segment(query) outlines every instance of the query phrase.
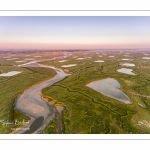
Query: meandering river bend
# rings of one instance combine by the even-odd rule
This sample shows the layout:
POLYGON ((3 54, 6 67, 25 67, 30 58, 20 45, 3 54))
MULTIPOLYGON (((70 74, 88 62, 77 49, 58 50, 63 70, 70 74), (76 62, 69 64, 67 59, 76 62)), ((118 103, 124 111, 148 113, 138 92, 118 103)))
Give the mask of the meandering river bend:
MULTIPOLYGON (((44 65, 37 63, 40 62, 44 61, 46 60, 41 60, 39 61, 32 61, 32 62, 20 65, 19 67, 42 67, 52 69, 55 71, 56 71, 57 75, 50 79, 34 86, 33 86, 20 95, 17 99, 15 105, 15 109, 30 117, 30 121, 28 125, 25 126, 25 128, 23 127, 18 131, 15 133, 21 134, 42 133, 43 130, 47 127, 51 120, 53 120, 56 114, 60 115, 58 111, 54 106, 50 105, 45 101, 44 100, 41 93, 42 89, 43 89, 52 85, 55 83, 60 81, 66 77, 70 75, 65 73, 62 70, 51 66, 44 65), (25 129, 30 129, 28 130, 23 130, 25 129)), ((58 133, 61 133, 62 126, 60 122, 60 120, 58 120, 58 133)), ((63 58, 61 57, 57 58, 59 59, 63 58)), ((52 60, 54 59, 50 59, 48 60, 52 60)))

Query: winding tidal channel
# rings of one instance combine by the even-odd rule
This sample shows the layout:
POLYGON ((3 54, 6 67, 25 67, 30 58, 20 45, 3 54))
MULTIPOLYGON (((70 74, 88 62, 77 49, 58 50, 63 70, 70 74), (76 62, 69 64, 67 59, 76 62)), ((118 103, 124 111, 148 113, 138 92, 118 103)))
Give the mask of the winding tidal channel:
MULTIPOLYGON (((41 60, 39 61, 34 61, 24 64, 20 65, 20 67, 42 67, 52 69, 55 71, 56 71, 57 75, 50 79, 34 86, 33 86, 27 90, 21 95, 17 98, 15 105, 15 109, 16 109, 22 113, 30 117, 30 121, 29 124, 24 127, 23 127, 18 131, 17 131, 14 133, 21 134, 30 134, 34 133, 34 134, 38 133, 42 133, 43 130, 47 127, 50 122, 50 121, 54 119, 55 115, 57 115, 58 121, 58 125, 57 129, 59 134, 63 133, 62 132, 62 126, 60 118, 60 114, 56 108, 54 106, 50 105, 43 99, 41 91, 45 88, 50 86, 60 81, 66 77, 70 75, 65 73, 62 70, 54 67, 40 64, 37 62, 47 61, 45 60, 41 60), (25 128, 28 129, 30 130, 25 130, 25 128)), ((61 57, 60 57, 56 59, 61 59, 61 57)), ((48 60, 52 60, 54 59, 50 59, 48 60)))

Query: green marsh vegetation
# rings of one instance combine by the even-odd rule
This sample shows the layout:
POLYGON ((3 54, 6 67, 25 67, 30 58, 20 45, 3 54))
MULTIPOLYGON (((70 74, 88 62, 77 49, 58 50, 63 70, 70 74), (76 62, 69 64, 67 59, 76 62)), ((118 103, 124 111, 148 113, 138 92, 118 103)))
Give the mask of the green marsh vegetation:
POLYGON ((64 105, 65 109, 63 113, 64 133, 69 134, 78 134, 82 133, 89 134, 91 133, 96 134, 103 133, 114 134, 125 133, 123 134, 137 133, 142 134, 146 133, 150 133, 150 122, 149 118, 150 114, 150 82, 149 78, 150 74, 150 69, 146 69, 150 67, 150 60, 142 60, 143 54, 139 52, 130 52, 128 61, 124 61, 121 59, 125 58, 126 52, 119 54, 116 52, 112 53, 110 52, 105 55, 102 53, 98 54, 94 53, 87 54, 92 58, 87 58, 83 55, 77 57, 86 58, 82 60, 76 60, 76 58, 69 57, 66 62, 61 63, 56 60, 51 62, 49 61, 42 63, 64 69, 60 65, 74 64, 78 65, 73 67, 67 68, 72 75, 48 88, 44 89, 42 92, 44 96, 50 96, 58 102, 60 102, 64 105), (89 83, 93 81, 100 80, 106 78, 113 78, 117 80, 121 85, 120 89, 127 95, 128 95, 132 103, 133 104, 125 104, 116 100, 112 99, 97 92, 85 86, 89 83), (121 68, 131 68, 136 75, 134 76, 120 73, 116 70, 121 68), (121 66, 121 63, 132 63, 136 65, 135 67, 129 67, 121 66), (104 63, 99 63, 93 62, 96 60, 104 60, 104 63), (116 56, 113 58, 109 58, 110 55, 116 56), (102 57, 98 57, 98 55, 102 55, 102 57), (103 70, 101 70, 101 66, 103 66, 103 70))
MULTIPOLYGON (((65 108, 62 112, 63 133, 68 134, 98 134, 103 133, 114 134, 126 133, 124 134, 139 133, 150 133, 150 122, 149 118, 150 114, 150 68, 150 60, 145 60, 141 58, 145 56, 140 52, 129 52, 129 57, 125 56, 127 52, 94 52, 79 52, 72 52, 73 55, 65 59, 68 61, 64 62, 60 62, 57 60, 42 62, 44 64, 54 66, 63 69, 68 69, 71 76, 66 77, 65 79, 47 88, 43 89, 43 97, 48 98, 49 102, 54 101, 55 105, 59 104, 65 108), (120 89, 130 98, 132 104, 126 104, 110 98, 99 93, 87 87, 86 84, 98 80, 104 79, 107 78, 115 78, 121 85, 120 89), (136 75, 134 76, 116 72, 121 68, 131 68, 136 75), (129 67, 121 66, 121 63, 131 63, 135 64, 135 67, 129 67), (67 64, 77 64, 77 66, 66 68, 60 67, 67 64), (97 60, 102 60, 105 62, 93 62, 97 60), (77 58, 84 58, 83 60, 77 60, 77 58), (124 58, 128 58, 130 60, 121 60, 124 58), (79 56, 76 58, 72 58, 74 56, 79 56), (111 58, 108 56, 115 56, 111 58)), ((13 122, 13 125, 3 125, 0 122, 0 133, 10 133, 12 132, 11 128, 16 128, 21 126, 19 125, 14 125, 16 120, 20 121, 24 120, 28 122, 29 118, 14 109, 15 100, 22 92, 32 86, 50 78, 56 74, 54 71, 44 68, 21 68, 16 66, 20 64, 14 61, 24 60, 26 56, 18 56, 19 59, 15 60, 8 60, 5 58, 0 58, 0 69, 1 73, 12 71, 20 71, 20 74, 10 77, 0 77, 0 121, 13 122)), ((45 130, 43 133, 55 134, 57 127, 56 117, 45 130)), ((46 53, 42 58, 35 58, 38 59, 45 59, 49 57, 46 53)), ((55 57, 54 54, 49 56, 55 57)), ((39 53, 35 55, 40 55, 39 53)))
MULTIPOLYGON (((16 99, 21 93, 35 84, 39 83, 52 77, 56 74, 53 70, 44 68, 23 68, 15 66, 16 64, 14 60, 9 60, 2 58, 0 60, 0 69, 4 74, 4 72, 15 71, 20 71, 21 73, 17 75, 9 77, 0 77, 0 123, 0 133, 4 134, 8 133, 12 133, 10 132, 15 131, 11 129, 13 129, 18 128, 24 124, 20 124, 17 122, 26 122, 30 119, 28 117, 14 109, 15 101, 16 99), (8 123, 13 123, 11 124, 6 124, 8 123)), ((18 62, 17 65, 19 64, 18 62)))

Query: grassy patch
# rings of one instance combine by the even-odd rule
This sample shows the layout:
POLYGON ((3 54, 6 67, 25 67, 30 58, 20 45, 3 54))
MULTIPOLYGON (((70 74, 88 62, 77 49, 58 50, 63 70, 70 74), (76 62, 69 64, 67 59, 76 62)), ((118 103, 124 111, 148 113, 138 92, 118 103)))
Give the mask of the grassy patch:
POLYGON ((9 77, 0 77, 0 120, 3 121, 0 123, 0 133, 10 133, 12 132, 12 128, 17 128, 22 125, 17 124, 16 126, 15 122, 16 120, 20 122, 22 122, 24 119, 25 123, 29 118, 14 109, 14 104, 16 99, 23 91, 32 86, 35 84, 39 83, 42 81, 50 78, 56 74, 53 70, 42 68, 29 68, 31 69, 24 68, 20 68, 16 66, 11 65, 11 66, 7 64, 9 62, 6 62, 1 60, 2 62, 0 63, 4 65, 2 66, 0 66, 0 70, 3 70, 3 72, 13 71, 21 71, 21 73, 17 75, 9 77), (14 123, 11 125, 3 125, 3 123, 2 122, 7 122, 14 123))
POLYGON ((117 69, 124 68, 119 64, 123 63, 122 58, 124 58, 124 53, 119 55, 115 54, 115 58, 109 58, 105 55, 101 58, 100 58, 94 54, 89 54, 92 59, 76 60, 72 58, 66 59, 69 61, 62 63, 58 62, 57 60, 52 62, 43 62, 44 64, 51 65, 64 69, 60 65, 74 64, 74 63, 78 65, 74 67, 68 68, 72 74, 72 75, 56 84, 43 90, 43 96, 49 96, 56 100, 56 101, 64 104, 66 108, 63 115, 63 121, 65 129, 64 133, 71 134, 86 133, 116 133, 114 134, 123 133, 150 133, 150 129, 148 126, 144 125, 139 126, 137 125, 139 121, 145 120, 149 123, 150 110, 150 106, 149 99, 136 94, 145 95, 149 95, 150 91, 150 85, 149 75, 150 71, 144 68, 140 68, 141 63, 143 65, 150 66, 150 61, 146 61, 141 59, 143 54, 139 53, 134 53, 130 55, 130 59, 127 63, 133 63, 137 66, 133 67, 126 67, 128 68, 132 68, 136 75, 135 76, 124 74, 117 72, 117 69), (104 79, 109 77, 116 79, 120 83, 121 87, 120 88, 124 93, 128 95, 132 103, 128 105, 103 95, 91 89, 86 87, 85 85, 92 81, 104 79), (101 60, 99 59, 106 61, 103 63, 97 63, 93 60, 101 60), (103 70, 100 71, 101 66, 103 66, 103 70))

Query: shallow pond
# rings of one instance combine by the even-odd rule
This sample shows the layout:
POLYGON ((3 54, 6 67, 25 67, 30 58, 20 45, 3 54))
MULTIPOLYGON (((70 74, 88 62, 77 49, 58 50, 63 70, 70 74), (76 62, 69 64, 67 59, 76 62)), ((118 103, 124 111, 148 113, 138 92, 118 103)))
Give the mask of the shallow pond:
POLYGON ((61 60, 58 62, 66 62, 68 60, 61 60))
POLYGON ((9 60, 15 60, 20 58, 12 58, 10 59, 6 59, 9 60))
POLYGON ((135 66, 135 64, 129 63, 123 63, 122 66, 132 66, 130 67, 135 66))
POLYGON ((16 63, 25 62, 27 61, 15 61, 16 63))
POLYGON ((127 74, 131 75, 135 75, 132 71, 132 69, 122 68, 117 70, 118 72, 127 74))
POLYGON ((77 60, 83 60, 85 58, 77 58, 77 60))
POLYGON ((13 76, 22 72, 17 71, 11 71, 11 72, 0 74, 0 76, 4 77, 7 76, 13 76))
POLYGON ((121 59, 124 60, 130 60, 128 59, 121 59))
POLYGON ((93 61, 96 62, 105 62, 102 60, 96 60, 98 61, 93 61))
POLYGON ((70 64, 68 65, 62 65, 63 68, 64 66, 64 68, 76 66, 78 64, 70 64))
POLYGON ((150 59, 150 57, 142 57, 142 59, 150 59))
POLYGON ((28 59, 24 59, 27 60, 36 60, 33 58, 26 58, 28 59))
POLYGON ((104 95, 114 99, 122 102, 128 104, 132 103, 131 102, 128 96, 122 92, 119 88, 120 88, 120 85, 118 81, 112 78, 109 78, 105 79, 92 82, 86 85, 88 87, 104 95))

